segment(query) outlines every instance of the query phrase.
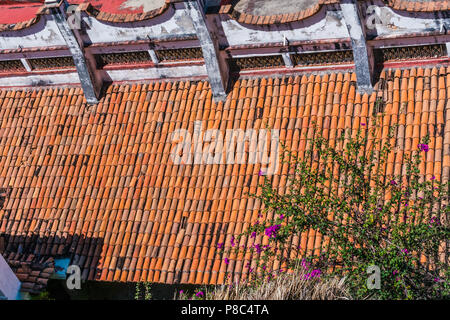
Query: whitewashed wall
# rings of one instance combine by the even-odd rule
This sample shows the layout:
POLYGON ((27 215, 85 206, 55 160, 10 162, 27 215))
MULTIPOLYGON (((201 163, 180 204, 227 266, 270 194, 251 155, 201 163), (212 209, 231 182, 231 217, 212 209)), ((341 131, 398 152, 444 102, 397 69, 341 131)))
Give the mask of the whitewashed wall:
POLYGON ((13 49, 37 47, 54 46, 65 46, 66 44, 55 22, 51 16, 41 16, 41 19, 34 25, 29 28, 18 31, 9 31, 0 33, 0 49, 13 49))
POLYGON ((370 5, 362 9, 365 19, 367 34, 371 37, 379 36, 386 37, 405 36, 409 34, 429 32, 442 32, 450 29, 450 17, 446 18, 442 13, 420 13, 414 12, 396 11, 389 7, 379 4, 374 5, 370 5))
POLYGON ((145 21, 130 23, 113 23, 103 22, 89 16, 83 17, 84 22, 91 27, 85 32, 92 43, 116 42, 120 42, 140 40, 157 39, 170 36, 171 37, 182 36, 188 34, 196 34, 191 20, 184 10, 184 5, 181 3, 176 6, 177 10, 170 8, 161 15, 145 21))
POLYGON ((253 44, 276 43, 283 42, 284 36, 290 41, 310 41, 328 39, 347 38, 349 35, 346 27, 342 20, 340 12, 332 11, 326 11, 324 7, 318 14, 305 20, 282 25, 260 26, 242 24, 230 18, 221 22, 221 26, 223 30, 223 35, 230 46, 249 45, 253 44))
POLYGON ((0 253, 0 296, 4 296, 9 300, 14 300, 18 298, 20 287, 20 282, 8 265, 0 253))
POLYGON ((122 81, 145 80, 155 79, 174 78, 189 78, 203 76, 207 76, 206 67, 203 65, 194 66, 167 67, 151 68, 146 68, 127 70, 107 70, 106 72, 109 77, 114 81, 122 81))

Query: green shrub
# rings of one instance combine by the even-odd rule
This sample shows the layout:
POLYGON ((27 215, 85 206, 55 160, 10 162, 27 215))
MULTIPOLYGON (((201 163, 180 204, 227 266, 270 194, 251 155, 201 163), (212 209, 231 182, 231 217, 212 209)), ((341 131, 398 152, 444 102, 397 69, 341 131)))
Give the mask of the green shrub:
POLYGON ((376 118, 370 126, 365 124, 351 137, 351 131, 343 132, 334 142, 321 137, 321 131, 315 128, 313 138, 308 139, 306 153, 297 154, 285 149, 282 161, 289 164, 290 172, 285 192, 281 193, 272 184, 270 178, 266 177, 260 194, 254 196, 264 203, 264 215, 240 236, 249 236, 256 239, 257 234, 269 239, 268 245, 257 243, 250 248, 235 250, 250 252, 257 261, 257 267, 250 271, 250 283, 276 275, 280 270, 275 270, 273 260, 281 261, 279 269, 292 269, 300 263, 313 273, 328 277, 346 277, 351 296, 360 299, 449 299, 449 277, 448 254, 445 250, 449 237, 448 218, 449 210, 448 201, 449 183, 440 181, 433 176, 426 177, 418 168, 429 150, 429 138, 425 137, 414 152, 403 154, 403 175, 386 176, 389 155, 393 152, 394 127, 390 128, 386 139, 381 139, 381 126, 376 123, 380 120, 376 118), (322 247, 310 252, 304 248, 294 247, 291 240, 293 235, 298 235, 311 230, 318 232, 322 237, 322 247), (375 265, 380 269, 381 289, 373 289, 368 281, 368 268, 375 265))

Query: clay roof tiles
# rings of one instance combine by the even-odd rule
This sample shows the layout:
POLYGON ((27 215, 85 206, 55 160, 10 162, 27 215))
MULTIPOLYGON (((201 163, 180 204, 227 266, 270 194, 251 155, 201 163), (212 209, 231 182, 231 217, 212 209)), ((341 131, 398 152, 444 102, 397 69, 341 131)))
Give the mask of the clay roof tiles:
MULTIPOLYGON (((71 263, 81 265, 85 279, 108 281, 148 281, 170 283, 223 283, 226 272, 245 277, 250 256, 229 256, 231 263, 227 266, 216 248, 220 242, 228 249, 231 245, 231 239, 258 219, 262 202, 247 195, 258 191, 264 177, 259 175, 261 164, 174 164, 170 157, 175 144, 170 137, 176 129, 184 129, 193 134, 195 121, 201 121, 202 130, 217 129, 224 134, 227 129, 262 129, 268 126, 280 130, 280 138, 291 150, 302 153, 306 145, 305 135, 311 136, 313 121, 320 125, 326 138, 336 139, 339 130, 357 130, 372 115, 377 97, 383 98, 385 105, 383 136, 390 125, 399 124, 396 136, 397 153, 389 159, 385 174, 400 174, 403 168, 401 155, 415 148, 422 136, 431 133, 430 151, 421 169, 423 174, 448 180, 450 165, 450 135, 446 119, 450 89, 450 67, 383 70, 374 93, 362 95, 357 92, 354 73, 338 73, 240 79, 235 83, 225 102, 214 103, 208 81, 155 82, 136 84, 111 84, 97 107, 87 105, 80 88, 74 87, 0 91, 0 185, 3 201, 0 211, 0 240, 4 257, 13 257, 18 253, 31 254, 38 259, 70 257, 71 263)), ((319 250, 324 239, 310 231, 291 240, 303 250, 319 250)), ((287 166, 281 165, 278 173, 270 177, 281 192, 286 189, 287 166)), ((239 245, 252 244, 254 240, 243 238, 239 245)))

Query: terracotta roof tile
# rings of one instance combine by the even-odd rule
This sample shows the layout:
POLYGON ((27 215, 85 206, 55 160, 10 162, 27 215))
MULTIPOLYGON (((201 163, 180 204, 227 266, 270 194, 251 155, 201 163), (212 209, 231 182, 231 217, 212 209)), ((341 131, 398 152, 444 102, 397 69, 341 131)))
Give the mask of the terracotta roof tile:
MULTIPOLYGON (((266 124, 280 130, 280 139, 296 152, 304 152, 306 145, 305 135, 311 136, 313 120, 322 128, 325 136, 335 141, 340 129, 351 129, 353 133, 372 115, 377 97, 382 97, 385 103, 383 123, 386 129, 379 136, 386 137, 389 125, 398 124, 395 140, 397 153, 389 157, 385 172, 390 175, 403 172, 403 153, 412 150, 428 131, 431 135, 431 151, 421 170, 423 174, 449 179, 450 171, 450 137, 448 104, 450 68, 429 68, 383 70, 373 95, 357 94, 354 73, 345 73, 241 79, 236 81, 225 103, 213 103, 209 83, 189 81, 110 85, 96 110, 88 110, 79 87, 24 90, 0 90, 0 188, 7 190, 3 206, 0 210, 0 238, 5 256, 40 254, 40 259, 51 257, 69 257, 83 268, 83 276, 91 280, 114 281, 139 281, 197 283, 223 283, 226 271, 245 276, 247 262, 255 263, 247 256, 230 255, 230 264, 226 266, 216 248, 219 242, 230 248, 231 239, 255 221, 262 208, 259 200, 248 197, 247 192, 260 193, 263 177, 259 177, 260 164, 175 165, 169 157, 176 143, 170 141, 173 130, 186 129, 193 134, 195 121, 201 121, 203 130, 252 129, 265 128, 266 124)), ((292 241, 304 251, 320 250, 326 239, 312 231, 293 237, 292 241)), ((284 192, 289 168, 281 164, 279 172, 270 179, 284 192)), ((44 283, 46 278, 36 273, 34 285, 27 285, 34 291, 36 283, 44 283)), ((253 240, 242 238, 240 245, 251 244, 253 240)))
POLYGON ((450 5, 449 1, 445 0, 430 1, 426 1, 414 0, 416 1, 408 0, 385 0, 386 3, 391 7, 396 10, 401 10, 417 12, 428 12, 445 11, 450 10, 450 5))

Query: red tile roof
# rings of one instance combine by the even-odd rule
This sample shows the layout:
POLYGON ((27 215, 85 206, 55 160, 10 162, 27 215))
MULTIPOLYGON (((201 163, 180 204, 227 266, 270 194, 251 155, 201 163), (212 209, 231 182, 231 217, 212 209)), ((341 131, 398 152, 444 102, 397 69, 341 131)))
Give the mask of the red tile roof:
POLYGON ((389 6, 396 10, 399 10, 415 12, 428 12, 445 11, 450 10, 450 1, 446 0, 414 0, 416 1, 410 0, 385 0, 389 6))
MULTIPOLYGON (((69 4, 79 4, 78 10, 85 11, 99 20, 118 23, 122 22, 139 21, 150 19, 155 17, 165 12, 169 7, 171 3, 180 2, 184 0, 165 0, 164 6, 148 11, 144 11, 144 7, 136 8, 125 6, 127 0, 69 0, 69 4)), ((5 4, 0 2, 0 11, 9 13, 0 16, 0 32, 11 30, 19 30, 30 27, 39 21, 41 15, 48 13, 43 4, 44 0, 37 0, 31 3, 26 3, 19 1, 9 1, 5 4)))
MULTIPOLYGON (((172 131, 182 128, 193 132, 194 121, 202 121, 204 129, 254 129, 270 127, 280 130, 280 138, 292 151, 303 152, 305 147, 305 134, 311 133, 313 121, 323 129, 324 136, 334 140, 339 130, 355 130, 372 115, 376 98, 381 97, 385 100, 384 133, 391 124, 399 124, 396 136, 397 152, 389 161, 386 170, 387 175, 402 173, 402 155, 416 147, 422 136, 431 133, 430 151, 421 169, 423 174, 448 180, 450 169, 450 138, 448 100, 450 96, 450 67, 384 70, 372 96, 357 93, 354 73, 342 73, 241 79, 235 83, 225 103, 214 103, 208 81, 158 82, 110 85, 97 107, 88 107, 79 87, 46 88, 30 90, 0 90, 0 186, 3 199, 0 209, 0 249, 5 257, 16 254, 32 254, 39 259, 71 256, 72 263, 80 265, 86 279, 109 281, 133 281, 146 280, 154 282, 211 284, 224 282, 225 272, 231 272, 237 277, 246 277, 248 271, 245 267, 251 256, 229 256, 230 262, 227 266, 216 248, 218 243, 225 243, 225 248, 229 248, 231 239, 256 220, 262 204, 246 194, 257 192, 264 177, 259 176, 260 164, 174 165, 169 156, 175 144, 170 139, 172 131)), ((312 232, 293 237, 293 244, 305 250, 321 249, 321 236, 312 232)), ((283 165, 271 179, 280 192, 284 192, 288 168, 283 165)), ((240 245, 253 243, 254 239, 242 239, 240 245)))
POLYGON ((1 13, 0 18, 0 25, 7 24, 5 25, 13 24, 21 22, 28 21, 36 17, 38 11, 43 4, 45 0, 40 0, 36 1, 30 1, 26 2, 18 1, 1 1, 0 6, 1 13))
MULTIPOLYGON (((84 2, 79 6, 78 10, 85 11, 92 16, 99 20, 103 21, 116 23, 125 22, 140 21, 150 19, 160 15, 166 11, 170 7, 171 3, 180 2, 184 0, 165 0, 164 6, 148 11, 136 10, 124 9, 120 6, 116 8, 116 6, 111 7, 111 4, 104 0, 97 0, 97 2, 105 2, 105 4, 99 7, 95 5, 95 1, 84 2), (106 7, 106 2, 108 4, 106 7)), ((122 4, 125 0, 117 0, 118 4, 122 4)))
POLYGON ((21 283, 21 287, 20 290, 24 292, 38 293, 44 290, 47 286, 48 280, 52 277, 55 272, 55 265, 53 257, 37 257, 32 254, 28 254, 10 253, 9 255, 3 256, 21 283))

